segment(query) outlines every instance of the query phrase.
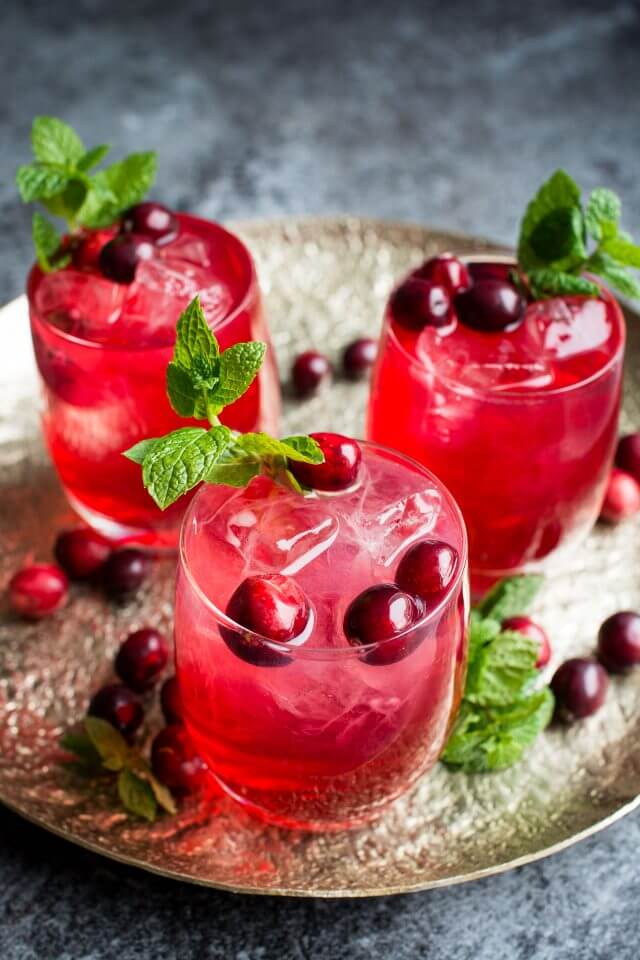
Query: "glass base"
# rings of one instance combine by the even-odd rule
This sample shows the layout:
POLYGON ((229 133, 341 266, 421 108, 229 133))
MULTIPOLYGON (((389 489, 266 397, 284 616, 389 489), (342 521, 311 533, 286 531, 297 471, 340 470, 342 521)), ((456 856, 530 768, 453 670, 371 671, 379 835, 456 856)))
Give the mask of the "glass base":
POLYGON ((68 489, 64 488, 65 495, 73 510, 94 530, 111 543, 124 547, 135 547, 159 553, 171 554, 177 552, 179 543, 179 528, 172 528, 166 530, 134 527, 123 524, 114 519, 93 510, 76 498, 68 489))

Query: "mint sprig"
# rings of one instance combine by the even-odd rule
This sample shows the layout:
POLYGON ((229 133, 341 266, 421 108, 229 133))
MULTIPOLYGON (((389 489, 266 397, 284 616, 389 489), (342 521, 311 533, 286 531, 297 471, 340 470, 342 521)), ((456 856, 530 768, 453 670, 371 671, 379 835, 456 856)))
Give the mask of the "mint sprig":
MULTIPOLYGON (((135 153, 101 170, 90 172, 103 161, 110 150, 109 145, 103 144, 87 149, 73 127, 56 118, 43 116, 34 118, 31 135, 33 162, 19 167, 16 174, 16 183, 24 203, 41 202, 49 213, 66 221, 67 233, 83 227, 94 228, 109 226, 129 207, 141 201, 154 181, 157 167, 157 158, 154 152, 135 153)), ((36 213, 32 229, 37 260, 43 271, 56 270, 68 263, 68 255, 57 256, 60 249, 61 239, 53 223, 36 213)))
POLYGON ((538 651, 536 643, 519 632, 501 630, 502 621, 525 611, 541 585, 542 577, 522 575, 500 581, 472 613, 469 631, 468 669, 462 704, 452 732, 441 758, 445 764, 469 773, 485 772, 504 769, 516 763, 551 720, 554 704, 553 695, 548 687, 536 688, 538 673, 535 667, 538 651))
POLYGON ((595 188, 584 205, 580 188, 564 170, 557 170, 541 187, 528 206, 521 224, 518 246, 518 266, 525 276, 532 295, 535 299, 568 294, 599 295, 599 286, 582 275, 586 272, 600 276, 608 284, 624 295, 634 298, 640 297, 640 284, 628 268, 640 269, 640 249, 627 234, 620 231, 621 201, 614 192, 605 188, 595 188), (590 238, 596 245, 589 250, 590 238))
POLYGON ((243 395, 257 376, 265 356, 266 346, 259 342, 238 343, 221 352, 217 341, 207 322, 200 301, 196 296, 178 319, 173 357, 167 368, 167 394, 173 410, 182 417, 209 420, 209 427, 188 427, 180 428, 163 437, 142 440, 123 454, 142 467, 143 484, 158 506, 164 510, 201 481, 241 488, 261 473, 299 492, 303 490, 288 467, 291 460, 314 464, 322 463, 324 458, 316 441, 305 435, 276 439, 265 433, 236 433, 220 423, 219 414, 243 395))

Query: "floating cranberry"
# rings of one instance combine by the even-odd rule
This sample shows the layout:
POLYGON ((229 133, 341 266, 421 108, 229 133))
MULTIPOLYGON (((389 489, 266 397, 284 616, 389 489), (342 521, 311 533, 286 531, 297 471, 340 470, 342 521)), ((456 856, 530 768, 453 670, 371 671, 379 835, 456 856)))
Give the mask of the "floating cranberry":
POLYGON ((89 715, 98 717, 108 722, 129 741, 142 723, 144 713, 141 703, 128 688, 120 684, 110 684, 103 687, 95 694, 90 703, 88 711, 89 715))
POLYGON ((531 619, 525 616, 515 616, 502 621, 502 630, 520 632, 536 643, 538 648, 538 656, 535 664, 536 668, 541 669, 549 662, 551 655, 551 648, 549 639, 547 634, 541 626, 531 619))
POLYGON ((396 571, 395 581, 400 589, 427 602, 436 603, 442 596, 451 582, 458 567, 458 552, 450 545, 440 540, 428 539, 417 543, 409 548, 401 560, 396 571))
POLYGON ((309 434, 319 445, 325 458, 322 464, 309 464, 290 460, 289 467, 296 479, 303 485, 318 490, 335 492, 352 486, 356 481, 362 458, 360 446, 355 440, 338 434, 321 432, 309 434))
POLYGON ((130 634, 120 647, 115 659, 115 671, 123 682, 135 692, 142 693, 152 688, 166 666, 168 659, 168 647, 164 638, 156 629, 144 628, 130 634))
POLYGON ((361 338, 354 341, 347 346, 343 354, 343 370, 346 377, 351 380, 359 380, 365 378, 369 373, 376 359, 378 345, 376 341, 370 338, 361 338))
POLYGON ((222 638, 232 651, 242 659, 257 666, 272 666, 283 665, 291 659, 288 655, 275 650, 265 642, 284 643, 294 640, 302 635, 309 621, 310 611, 308 601, 303 591, 292 578, 279 574, 250 576, 242 582, 231 596, 226 611, 228 617, 252 633, 245 633, 240 630, 225 626, 220 628, 222 638))
POLYGON ((110 555, 112 548, 105 540, 92 530, 87 527, 63 532, 58 535, 54 547, 54 555, 58 563, 72 580, 85 580, 94 575, 104 564, 110 555))
POLYGON ((67 578, 60 568, 52 564, 39 563, 25 567, 17 572, 10 581, 8 588, 10 605, 14 612, 27 619, 39 619, 48 615, 59 609, 66 601, 68 586, 67 578))
POLYGON ((610 523, 616 523, 635 515, 640 509, 640 487, 633 476, 618 468, 614 468, 610 475, 600 515, 602 519, 610 523))
POLYGON ((474 283, 479 280, 488 278, 508 282, 514 267, 508 263, 493 261, 470 261, 468 267, 471 281, 474 283))
POLYGON ((99 256, 99 265, 101 273, 107 278, 117 283, 129 284, 134 281, 137 265, 142 260, 150 260, 154 254, 154 247, 152 242, 145 237, 130 233, 117 235, 103 247, 99 256))
POLYGON ((197 752, 192 741, 183 725, 176 723, 162 729, 153 740, 151 752, 151 762, 153 773, 164 785, 177 794, 192 794, 206 786, 210 776, 207 766, 197 752))
POLYGON ((97 271, 99 268, 99 262, 100 254, 105 245, 113 239, 115 235, 114 229, 107 229, 105 230, 97 230, 89 232, 78 240, 73 250, 72 259, 73 264, 76 269, 83 270, 97 271))
POLYGON ((171 210, 160 204, 146 201, 130 208, 124 215, 122 226, 124 232, 147 236, 155 243, 162 244, 169 242, 177 235, 179 226, 177 217, 171 210))
POLYGON ((455 306, 458 318, 465 325, 484 332, 493 332, 502 331, 519 323, 524 314, 525 301, 516 288, 510 283, 488 277, 484 277, 477 280, 472 287, 455 298, 455 306))
POLYGON ((126 548, 113 552, 106 562, 103 568, 103 580, 108 593, 115 598, 125 597, 136 592, 148 575, 151 569, 152 563, 150 556, 142 551, 134 548, 126 548))
POLYGON ((640 664, 640 615, 630 611, 621 611, 611 616, 601 625, 598 636, 598 656, 603 665, 612 672, 621 672, 640 664))
POLYGON ((420 630, 410 630, 424 615, 424 608, 420 600, 402 591, 394 584, 377 584, 363 591, 348 606, 344 619, 344 633, 351 645, 365 647, 376 644, 372 649, 363 651, 362 659, 373 665, 385 665, 393 663, 405 657, 414 650, 422 638, 420 630))
POLYGON ((428 326, 439 328, 449 325, 452 321, 451 301, 448 293, 444 286, 411 276, 399 287, 392 294, 390 302, 391 313, 394 321, 406 329, 419 331, 428 326))
POLYGON ((160 694, 160 701, 163 714, 167 723, 170 724, 181 721, 182 717, 182 707, 179 688, 178 681, 176 676, 171 676, 165 680, 162 686, 160 694))
POLYGON ((445 288, 451 296, 469 289, 471 282, 468 266, 459 259, 451 254, 446 253, 427 260, 413 273, 414 277, 430 281, 445 288))
POLYGON ((640 432, 626 435, 619 439, 615 461, 617 466, 624 471, 633 476, 636 482, 640 483, 640 432))
POLYGON ((299 397, 309 397, 318 391, 322 385, 327 384, 331 377, 332 371, 330 362, 323 354, 311 350, 298 355, 292 367, 292 380, 295 391, 299 397))
POLYGON ((565 661, 558 669, 551 680, 551 688, 556 699, 556 706, 558 714, 565 719, 586 717, 596 712, 604 703, 608 686, 608 678, 605 670, 596 660, 585 658, 576 658, 565 661))

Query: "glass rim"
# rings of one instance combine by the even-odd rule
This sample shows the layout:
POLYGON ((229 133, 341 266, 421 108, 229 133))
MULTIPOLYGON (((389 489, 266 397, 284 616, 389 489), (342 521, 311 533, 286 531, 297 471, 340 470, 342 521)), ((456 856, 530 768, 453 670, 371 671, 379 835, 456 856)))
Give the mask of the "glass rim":
MULTIPOLYGON (((379 451, 386 455, 391 455, 407 464, 431 481, 444 496, 461 535, 461 556, 455 574, 439 602, 416 622, 394 636, 365 645, 338 647, 327 647, 309 646, 298 638, 282 643, 267 638, 235 622, 209 598, 199 584, 190 567, 187 556, 186 537, 187 528, 197 509, 198 502, 207 489, 204 483, 191 501, 182 520, 179 543, 179 569, 187 578, 190 586, 207 609, 211 612, 218 623, 248 637, 272 651, 287 655, 292 659, 301 658, 317 660, 339 660, 354 657, 364 659, 366 655, 390 643, 394 643, 418 629, 424 629, 437 620, 463 582, 468 573, 468 536, 462 512, 457 502, 449 490, 439 478, 418 461, 395 449, 373 441, 357 440, 365 448, 379 451)), ((230 495, 237 495, 240 491, 229 488, 230 495)), ((392 583, 390 579, 384 583, 392 583)))
MULTIPOLYGON (((238 298, 220 320, 211 328, 214 333, 219 332, 241 313, 249 309, 257 298, 259 287, 256 267, 251 253, 242 239, 236 234, 219 223, 192 214, 174 211, 179 220, 185 224, 194 223, 224 235, 227 242, 231 241, 242 255, 248 268, 246 285, 238 298)), ((63 341, 78 346, 113 352, 123 351, 144 353, 156 350, 165 350, 174 344, 174 338, 158 343, 137 345, 133 344, 111 344, 80 337, 62 330, 38 314, 34 309, 35 319, 63 341)), ((31 288, 34 280, 41 271, 37 263, 33 263, 27 278, 27 299, 31 313, 32 301, 31 288)))
MULTIPOLYGON (((620 341, 616 350, 604 365, 585 378, 574 383, 548 388, 537 387, 524 390, 507 389, 493 390, 489 388, 467 386, 457 383, 455 379, 438 374, 434 374, 437 380, 445 384, 447 388, 460 395, 467 397, 480 397, 495 403, 518 401, 522 402, 535 401, 576 391, 589 386, 607 374, 623 356, 626 343, 626 325, 622 307, 612 292, 603 283, 598 285, 607 293, 616 310, 620 326, 620 341)), ((466 263, 502 263, 515 266, 517 261, 512 255, 504 254, 460 254, 459 258, 466 263)), ((412 365, 422 370, 429 370, 419 357, 411 355, 398 338, 389 323, 387 330, 388 335, 398 349, 412 365)), ((388 302, 384 313, 388 311, 388 302)))

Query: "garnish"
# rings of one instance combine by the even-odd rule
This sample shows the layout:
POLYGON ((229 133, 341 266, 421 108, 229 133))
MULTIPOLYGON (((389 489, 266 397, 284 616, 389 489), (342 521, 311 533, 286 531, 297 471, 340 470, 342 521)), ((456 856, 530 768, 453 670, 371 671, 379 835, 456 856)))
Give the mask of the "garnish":
POLYGON ((244 394, 255 378, 264 359, 266 346, 259 342, 238 343, 222 352, 214 335, 208 325, 198 296, 188 306, 179 319, 173 357, 167 368, 167 392, 172 408, 182 417, 209 420, 210 427, 182 427, 162 437, 143 440, 125 452, 124 456, 141 465, 144 486, 160 508, 164 509, 201 482, 243 487, 259 474, 267 475, 299 492, 303 489, 289 469, 290 460, 311 464, 323 463, 324 458, 318 443, 308 436, 293 436, 278 440, 265 433, 237 433, 220 423, 219 416, 223 409, 244 394))
POLYGON ((73 767, 90 776, 110 776, 116 783, 121 804, 127 811, 153 823, 160 808, 169 813, 176 813, 176 807, 170 791, 155 777, 146 761, 137 750, 129 746, 119 732, 109 722, 97 717, 89 716, 84 719, 84 730, 77 732, 68 732, 61 738, 60 745, 68 753, 74 756, 73 767))
MULTIPOLYGON (((141 201, 155 179, 157 164, 156 152, 135 153, 100 170, 94 170, 104 159, 110 150, 109 145, 100 145, 87 150, 77 133, 67 124, 57 118, 44 116, 34 118, 31 136, 34 162, 18 167, 16 182, 24 203, 40 201, 49 213, 66 221, 68 233, 72 233, 81 228, 97 228, 109 226, 127 209, 141 201)), ((68 264, 70 257, 64 246, 63 240, 50 220, 35 212, 32 223, 32 235, 38 263, 44 272, 60 269, 68 264)))
POLYGON ((593 190, 585 206, 582 200, 580 188, 564 170, 558 170, 544 183, 528 206, 521 224, 518 248, 518 264, 535 299, 568 294, 600 295, 598 285, 581 274, 586 272, 597 275, 625 296, 640 299, 640 283, 627 268, 640 269, 640 246, 635 245, 629 236, 620 230, 621 201, 613 191, 602 187, 593 190), (589 251, 589 237, 596 244, 595 248, 589 251))
POLYGON ((441 758, 449 766, 471 773, 501 770, 515 764, 553 717, 554 698, 548 686, 536 687, 537 672, 535 666, 539 651, 538 643, 520 632, 501 629, 502 622, 523 612, 532 600, 541 584, 542 577, 522 575, 502 580, 472 612, 469 631, 469 649, 468 670, 462 704, 454 727, 441 758))

